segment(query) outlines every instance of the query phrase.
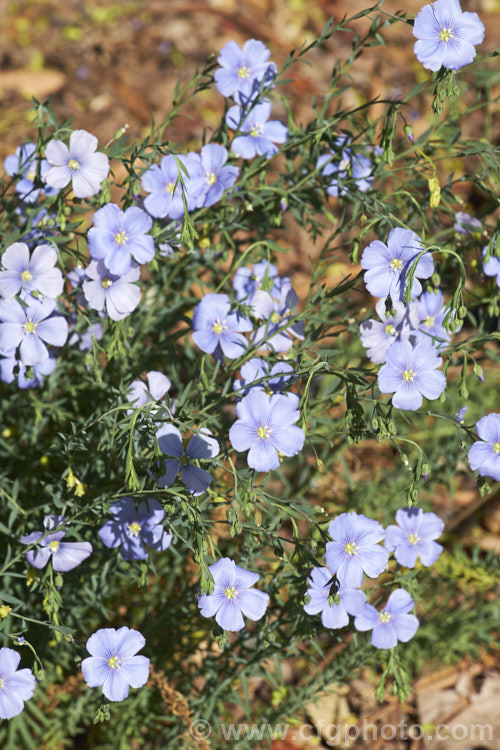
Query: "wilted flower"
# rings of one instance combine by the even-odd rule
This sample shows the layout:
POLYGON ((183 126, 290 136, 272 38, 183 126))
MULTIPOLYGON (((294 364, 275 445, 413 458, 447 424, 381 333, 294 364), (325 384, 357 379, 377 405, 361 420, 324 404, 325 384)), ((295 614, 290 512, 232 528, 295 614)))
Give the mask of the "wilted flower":
POLYGON ((154 258, 155 250, 153 237, 147 234, 152 226, 152 219, 146 212, 136 206, 132 206, 123 211, 115 204, 109 203, 97 211, 94 216, 94 226, 88 231, 88 243, 90 254, 93 260, 102 260, 112 274, 118 276, 125 276, 131 269, 132 258, 138 263, 146 263, 154 258))
POLYGON ((148 558, 148 553, 144 546, 160 551, 164 551, 171 545, 172 535, 166 532, 162 524, 164 513, 163 507, 155 499, 147 499, 140 503, 137 512, 132 497, 123 497, 113 503, 109 508, 109 512, 114 516, 113 520, 107 521, 100 529, 98 533, 104 545, 111 548, 120 547, 120 553, 126 561, 135 559, 142 560, 148 558))
POLYGON ((250 619, 256 621, 262 618, 269 603, 269 595, 256 589, 251 588, 259 579, 259 574, 240 568, 235 562, 228 558, 222 558, 208 568, 214 580, 214 590, 212 594, 199 596, 198 603, 202 616, 207 617, 215 616, 216 621, 222 629, 230 631, 240 631, 244 626, 243 614, 250 619))
POLYGON ((406 508, 396 511, 396 525, 390 525, 386 530, 384 545, 389 552, 393 552, 398 563, 409 568, 414 568, 418 556, 424 566, 430 566, 437 560, 444 548, 434 540, 442 535, 444 528, 444 522, 433 512, 425 513, 419 508, 406 508))
POLYGON ((386 363, 380 370, 378 374, 378 385, 381 393, 394 393, 392 404, 397 408, 408 410, 418 410, 422 405, 424 397, 433 400, 437 399, 445 389, 446 381, 445 375, 437 369, 442 363, 442 359, 437 356, 436 349, 430 345, 419 341, 414 348, 409 342, 394 343, 388 350, 386 363))
POLYGON ((476 53, 474 45, 480 44, 484 38, 485 29, 477 13, 467 12, 462 12, 459 0, 436 0, 436 2, 426 5, 420 10, 415 19, 413 29, 413 34, 418 40, 414 46, 414 53, 425 68, 436 72, 442 67, 453 70, 457 70, 473 61, 476 53))
POLYGON ((61 140, 52 140, 46 145, 45 155, 51 167, 44 175, 44 180, 49 186, 59 189, 64 188, 71 181, 74 194, 78 198, 84 198, 92 196, 100 191, 102 181, 107 177, 109 170, 109 161, 107 156, 100 152, 95 153, 99 142, 96 137, 84 130, 76 130, 71 133, 69 149, 61 140))
POLYGON ((88 639, 86 647, 91 656, 82 661, 81 666, 84 679, 89 687, 95 687, 102 686, 102 692, 109 701, 121 701, 128 697, 129 687, 140 688, 146 683, 149 675, 150 660, 144 656, 135 654, 145 646, 145 638, 140 632, 126 627, 122 627, 117 630, 113 628, 100 629, 88 639))
POLYGON ((471 469, 476 470, 482 476, 490 477, 500 482, 500 413, 491 413, 477 421, 476 430, 480 440, 473 444, 468 453, 468 458, 471 469))
MULTIPOLYGON (((28 545, 38 542, 39 546, 26 552, 26 558, 32 566, 39 569, 44 568, 51 558, 52 566, 55 571, 66 572, 76 567, 89 557, 92 552, 92 545, 88 542, 65 542, 61 541, 66 534, 66 530, 60 530, 44 536, 46 532, 36 531, 20 538, 21 543, 28 545)), ((44 523, 45 530, 49 530, 65 524, 65 516, 53 515, 45 516, 44 523)))
POLYGON ((349 624, 349 614, 354 615, 359 614, 367 600, 364 592, 358 589, 343 586, 339 587, 335 582, 332 590, 332 573, 327 567, 314 567, 308 580, 309 587, 305 594, 311 600, 303 606, 305 612, 312 615, 321 612, 321 620, 324 627, 332 629, 339 629, 349 624))
POLYGON ((419 625, 419 621, 414 615, 408 614, 414 606, 414 602, 411 596, 405 590, 400 588, 392 592, 384 609, 379 612, 370 604, 366 603, 361 611, 356 617, 354 623, 356 629, 360 631, 372 630, 370 643, 377 648, 388 649, 395 647, 398 641, 407 642, 415 635, 419 625))
POLYGON ((341 514, 330 523, 328 530, 333 541, 326 544, 326 560, 328 568, 336 575, 341 585, 348 587, 361 587, 364 572, 369 578, 376 578, 383 572, 387 564, 389 553, 378 543, 384 539, 384 529, 378 522, 363 515, 352 512, 341 514))
POLYGON ((248 465, 258 471, 268 471, 278 468, 280 463, 279 452, 285 456, 294 456, 302 449, 305 438, 304 431, 294 423, 300 418, 300 413, 296 408, 296 403, 283 395, 274 395, 269 397, 261 390, 251 390, 249 394, 237 403, 236 409, 239 419, 230 427, 229 436, 232 447, 238 451, 249 451, 247 458, 248 465))
POLYGON ((32 697, 36 687, 35 678, 30 668, 17 669, 21 658, 20 654, 14 650, 3 646, 0 650, 0 719, 10 719, 22 712, 24 706, 24 702, 32 697))

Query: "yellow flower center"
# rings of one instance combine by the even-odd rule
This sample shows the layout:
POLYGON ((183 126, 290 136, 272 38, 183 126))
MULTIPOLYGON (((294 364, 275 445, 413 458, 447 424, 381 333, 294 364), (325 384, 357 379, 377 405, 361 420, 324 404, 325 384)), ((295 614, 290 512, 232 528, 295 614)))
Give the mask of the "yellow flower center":
POLYGON ((26 333, 33 333, 36 329, 36 324, 31 321, 28 321, 24 326, 26 333))
POLYGON ((217 178, 216 174, 212 172, 213 173, 207 173, 206 176, 206 181, 209 186, 213 185, 217 182, 217 178))
POLYGON ((356 554, 357 549, 357 545, 353 542, 350 542, 345 545, 345 550, 347 554, 352 555, 356 554))
POLYGON ((435 321, 435 320, 434 316, 427 316, 424 321, 424 324, 426 328, 429 328, 433 326, 435 321))
POLYGON ((107 289, 108 288, 112 285, 113 281, 108 278, 104 278, 101 283, 103 288, 107 289))
POLYGON ((380 622, 384 623, 388 623, 389 622, 391 618, 391 614, 385 610, 380 613, 379 618, 380 622))
POLYGON ((129 531, 129 534, 136 536, 138 535, 142 528, 140 524, 137 521, 130 523, 128 527, 129 531))
POLYGON ((408 541, 413 545, 417 544, 420 540, 420 539, 417 534, 413 533, 408 536, 408 541))
POLYGON ((124 230, 121 232, 116 234, 115 236, 115 240, 117 243, 122 245, 126 243, 128 239, 128 237, 124 230))
POLYGON ((36 176, 36 172, 32 171, 30 171, 26 174, 26 178, 30 181, 33 182, 36 176))
POLYGON ((22 280, 25 281, 31 281, 32 279, 32 274, 27 268, 21 275, 22 280))
POLYGON ((119 668, 119 660, 117 656, 113 656, 108 659, 108 664, 112 669, 119 668))
POLYGON ((281 319, 281 317, 275 310, 271 315, 270 317, 270 321, 275 324, 279 323, 281 319))
POLYGON ((449 28, 443 28, 440 33, 439 37, 442 41, 447 42, 453 37, 453 33, 451 29, 449 28))
POLYGON ((390 263, 391 269, 395 272, 401 269, 403 265, 403 264, 402 260, 397 258, 393 258, 390 263))
POLYGON ((2 678, 0 678, 0 689, 2 689, 3 688, 5 684, 5 680, 2 678))
POLYGON ((220 335, 226 328, 225 321, 222 321, 218 320, 214 323, 213 327, 213 331, 217 334, 220 335))
POLYGON ((415 376, 415 372, 411 369, 408 369, 403 372, 403 377, 405 381, 413 381, 415 376))
POLYGON ((78 161, 74 159, 70 159, 68 163, 68 166, 74 171, 79 169, 80 167, 80 165, 78 161))
POLYGON ((385 330, 386 334, 393 336, 395 336, 397 333, 396 329, 393 324, 389 324, 385 326, 385 330))
POLYGON ((55 552, 58 550, 60 543, 60 542, 56 540, 54 541, 49 542, 48 546, 51 551, 51 552, 55 552))
POLYGON ((175 187, 175 183, 171 182, 169 182, 166 186, 166 192, 172 195, 174 193, 175 187))
POLYGON ((269 426, 265 425, 258 428, 257 433, 259 438, 262 438, 266 439, 270 437, 271 430, 270 430, 269 426))
POLYGON ((249 69, 244 66, 242 66, 238 71, 238 76, 242 79, 248 78, 250 74, 250 73, 249 69))
POLYGON ((236 596, 237 592, 233 586, 231 587, 230 587, 225 590, 225 594, 226 598, 233 600, 237 597, 236 596))
POLYGON ((494 444, 494 451, 496 454, 500 454, 500 441, 494 444))

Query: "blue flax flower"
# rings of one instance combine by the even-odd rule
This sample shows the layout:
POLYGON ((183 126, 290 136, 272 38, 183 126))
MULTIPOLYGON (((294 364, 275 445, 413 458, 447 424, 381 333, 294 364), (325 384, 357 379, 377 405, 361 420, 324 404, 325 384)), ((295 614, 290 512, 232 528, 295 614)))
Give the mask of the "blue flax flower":
POLYGON ((256 330, 252 337, 252 342, 256 347, 265 351, 272 350, 276 352, 286 352, 293 346, 293 337, 304 339, 304 325, 302 321, 296 321, 296 307, 298 303, 298 297, 288 277, 282 277, 274 283, 278 290, 277 294, 273 295, 273 289, 269 293, 260 288, 254 293, 250 304, 254 316, 258 319, 265 321, 256 330))
POLYGON ((354 624, 356 629, 360 631, 373 630, 370 641, 373 646, 382 649, 389 649, 395 647, 398 641, 407 642, 415 635, 419 625, 418 619, 408 612, 414 607, 414 601, 408 592, 401 588, 392 592, 385 607, 379 612, 370 604, 366 603, 361 613, 356 616, 354 624))
POLYGON ((330 523, 328 530, 333 541, 326 544, 326 562, 328 567, 337 577, 342 586, 358 588, 362 584, 364 572, 369 578, 376 578, 383 572, 387 564, 389 553, 378 542, 382 541, 385 533, 383 527, 376 521, 354 512, 342 513, 330 523))
POLYGON ((86 270, 87 279, 83 284, 84 295, 90 307, 100 312, 105 310, 111 319, 117 321, 126 317, 138 306, 141 296, 140 288, 134 282, 140 278, 140 269, 134 262, 126 275, 118 276, 111 274, 102 261, 91 261, 86 270))
POLYGON ((482 476, 490 477, 500 482, 500 413, 491 413, 477 421, 476 430, 480 440, 473 444, 468 453, 468 458, 471 469, 476 470, 482 476))
POLYGON ((296 408, 296 403, 284 396, 279 394, 268 397, 265 392, 258 390, 251 390, 249 394, 236 404, 238 419, 230 428, 229 437, 232 447, 237 451, 249 451, 247 458, 248 465, 258 471, 268 471, 278 468, 280 464, 280 454, 287 456, 294 456, 302 449, 305 438, 304 431, 295 424, 300 418, 300 413, 296 408))
POLYGON ((225 97, 242 95, 237 97, 243 101, 248 101, 258 93, 262 80, 268 84, 272 82, 277 72, 276 65, 269 61, 270 52, 260 40, 251 39, 246 41, 242 50, 235 41, 229 41, 221 50, 217 61, 221 67, 215 71, 214 77, 216 85, 220 93, 225 97))
MULTIPOLYGON (((496 257, 490 254, 490 258, 483 265, 483 270, 486 275, 492 277, 496 277, 496 282, 498 287, 500 287, 500 257, 496 257)), ((483 251, 483 259, 485 256, 487 251, 487 247, 484 247, 482 253, 483 251)))
POLYGON ((228 558, 222 558, 208 568, 214 580, 214 590, 212 594, 200 596, 198 600, 198 605, 203 617, 215 617, 216 621, 221 628, 228 631, 240 631, 244 626, 243 614, 251 620, 256 621, 262 618, 269 603, 269 595, 259 590, 251 588, 259 579, 259 574, 243 569, 232 560, 228 558))
POLYGON ((425 68, 436 72, 442 67, 456 71, 474 60, 476 52, 474 47, 483 41, 485 31, 484 26, 476 13, 468 12, 462 12, 459 0, 436 0, 436 2, 424 6, 416 16, 413 28, 413 34, 418 40, 414 46, 414 53, 425 68))
POLYGON ((242 333, 252 330, 252 323, 238 312, 230 312, 231 304, 228 296, 224 294, 209 293, 204 296, 194 309, 192 322, 193 328, 193 340, 202 351, 218 355, 220 351, 229 358, 234 359, 240 356, 246 351, 248 343, 242 333))
POLYGON ((418 338, 425 343, 431 344, 439 351, 446 348, 450 340, 450 335, 443 326, 443 322, 446 310, 443 295, 439 290, 434 292, 426 292, 422 294, 418 301, 419 327, 418 338))
MULTIPOLYGON (((374 297, 386 297, 390 295, 393 301, 403 301, 408 281, 407 277, 411 267, 419 255, 424 249, 418 236, 412 231, 397 227, 390 231, 386 244, 377 239, 364 249, 360 264, 365 271, 365 283, 368 290, 374 297)), ((432 255, 426 251, 416 263, 411 290, 412 297, 419 296, 423 290, 419 278, 429 278, 434 271, 432 255)))
POLYGON ((387 550, 393 552, 398 564, 414 569, 418 556, 423 565, 427 567, 433 564, 439 557, 443 549, 441 545, 434 541, 442 535, 444 528, 444 523, 437 515, 431 512, 425 513, 419 508, 407 508, 396 511, 396 525, 391 525, 387 528, 384 543, 387 550))
POLYGON ((455 421, 459 424, 463 424, 465 415, 468 411, 468 407, 466 406, 462 406, 464 407, 461 407, 457 414, 455 416, 455 421))
POLYGON ((378 364, 385 362, 388 348, 395 342, 408 340, 414 336, 419 324, 418 306, 414 301, 407 305, 401 302, 392 302, 392 306, 396 314, 387 316, 386 311, 386 303, 384 298, 376 303, 375 309, 382 322, 372 319, 363 322, 360 326, 361 343, 367 350, 367 355, 372 362, 378 364))
POLYGON ((348 147, 348 137, 344 135, 336 139, 332 145, 340 150, 338 154, 331 150, 327 153, 320 156, 316 164, 316 169, 323 167, 321 172, 323 176, 331 178, 326 192, 333 197, 343 196, 348 192, 348 187, 345 183, 349 181, 356 188, 362 192, 367 192, 370 188, 373 181, 371 160, 365 155, 353 152, 352 148, 348 147), (344 184, 339 188, 339 180, 344 184))
POLYGON ((24 298, 33 293, 38 293, 44 296, 54 299, 63 293, 64 281, 61 270, 55 267, 57 260, 57 253, 53 246, 45 245, 40 245, 34 249, 30 256, 29 246, 24 243, 18 242, 11 245, 6 249, 1 258, 2 269, 0 273, 0 294, 4 297, 12 297, 19 294, 24 298))
POLYGON ((162 463, 165 473, 158 480, 157 485, 162 488, 171 486, 180 471, 182 480, 187 489, 195 496, 202 494, 211 485, 212 477, 208 472, 197 465, 193 461, 212 459, 218 455, 220 449, 218 443, 207 428, 202 428, 198 433, 192 436, 187 445, 185 451, 181 433, 173 424, 166 424, 156 432, 156 436, 160 450, 168 457, 162 463))
MULTIPOLYGON (((234 390, 243 390, 242 396, 247 395, 252 390, 258 390, 266 393, 269 397, 275 394, 281 393, 289 383, 293 376, 293 366, 283 361, 276 362, 272 367, 267 361, 260 358, 252 358, 245 363, 241 368, 241 378, 234 381, 234 390), (255 383, 260 380, 261 382, 255 383)), ((292 400, 296 409, 300 400, 297 394, 289 392, 282 394, 292 400)))
POLYGON ((109 170, 109 164, 108 157, 104 154, 96 151, 98 144, 97 138, 93 135, 84 130, 76 130, 71 134, 69 149, 62 141, 52 140, 46 145, 45 156, 51 167, 44 175, 45 182, 51 187, 62 190, 71 181, 74 194, 77 198, 86 198, 98 193, 101 188, 101 183, 107 177, 109 170))
POLYGON ((139 632, 125 626, 118 629, 110 628, 99 629, 88 639, 86 647, 91 656, 82 661, 81 668, 86 684, 90 687, 102 686, 102 692, 109 701, 121 701, 128 697, 129 687, 140 688, 146 683, 149 675, 150 660, 146 657, 136 653, 145 646, 145 637, 139 632))
POLYGON ((361 611, 366 602, 366 597, 363 591, 358 589, 335 585, 332 594, 332 573, 327 567, 316 567, 311 570, 311 574, 308 580, 309 587, 305 594, 310 600, 304 607, 305 612, 311 615, 321 613, 321 621, 324 627, 332 629, 344 628, 349 622, 349 614, 356 615, 361 611))
POLYGON ((288 138, 288 128, 279 121, 269 121, 271 110, 271 103, 265 99, 254 105, 248 112, 237 104, 230 108, 226 115, 226 123, 230 129, 239 130, 240 135, 234 138, 231 145, 232 152, 239 158, 251 159, 257 155, 270 158, 279 150, 275 144, 283 144, 288 138))
POLYGON ((199 158, 197 154, 190 153, 186 155, 168 155, 163 158, 160 165, 152 165, 143 175, 141 180, 142 188, 150 194, 144 199, 144 206, 150 215, 156 218, 163 218, 168 217, 175 220, 184 216, 184 210, 183 195, 186 201, 187 210, 192 211, 197 207, 201 194, 194 192, 191 177, 197 174, 199 169, 199 158), (185 167, 189 176, 179 167, 177 161, 185 167))
POLYGON ((40 301, 35 299, 29 300, 26 307, 21 306, 15 299, 0 300, 0 351, 6 353, 11 352, 20 346, 20 358, 23 364, 27 366, 36 365, 43 362, 49 358, 49 353, 46 345, 61 346, 65 343, 68 333, 68 322, 60 315, 54 313, 56 308, 55 301, 51 300, 40 301))
POLYGON ((109 508, 110 513, 114 516, 113 520, 107 521, 98 532, 100 538, 104 545, 110 548, 120 547, 120 553, 125 560, 143 560, 149 557, 145 547, 146 546, 159 551, 164 551, 171 545, 172 535, 167 533, 162 525, 164 514, 163 507, 155 499, 147 499, 141 502, 136 512, 134 501, 131 497, 123 497, 112 504, 109 508))
POLYGON ((31 669, 27 668, 17 670, 21 657, 17 651, 3 646, 0 650, 0 719, 10 719, 22 712, 24 706, 24 702, 32 697, 36 687, 36 681, 31 669))
POLYGON ((464 212, 458 211, 455 216, 454 231, 463 235, 470 235, 481 234, 482 230, 482 225, 479 219, 475 218, 464 212))
MULTIPOLYGON (((36 145, 33 143, 26 143, 16 148, 15 154, 7 156, 4 161, 4 169, 9 176, 20 176, 15 185, 15 190, 21 199, 27 203, 35 203, 40 193, 39 189, 35 187, 34 183, 37 171, 37 158, 36 145)), ((49 163, 43 158, 40 165, 40 176, 42 179, 50 167, 49 163)), ((47 194, 54 192, 48 189, 47 194)))
POLYGON ((27 368, 15 355, 14 351, 11 356, 0 357, 0 379, 6 383, 10 383, 14 381, 16 377, 14 370, 18 368, 17 376, 18 388, 24 389, 37 387, 43 383, 44 377, 49 375, 55 370, 57 362, 56 357, 50 351, 48 359, 32 367, 31 372, 31 377, 27 377, 27 368))
POLYGON ((239 171, 238 167, 232 166, 225 166, 228 156, 228 151, 224 146, 217 144, 207 144, 201 149, 201 153, 195 155, 199 161, 198 172, 191 175, 190 188, 193 194, 198 196, 198 207, 210 207, 221 199, 225 191, 231 188, 235 183, 238 177, 239 171))
MULTIPOLYGON (((159 371, 149 371, 146 376, 147 383, 138 379, 133 381, 129 387, 127 395, 128 401, 132 403, 135 408, 139 408, 149 403, 161 401, 172 385, 168 377, 159 371)), ((129 409, 128 413, 133 411, 129 409)))
POLYGON ((392 345, 387 352, 387 361, 378 374, 378 386, 382 394, 393 393, 392 404, 397 408, 408 410, 418 410, 422 405, 424 397, 433 400, 437 399, 446 388, 446 379, 444 374, 436 369, 442 364, 442 359, 438 357, 434 347, 419 341, 414 348, 409 342, 400 342, 392 345))
MULTIPOLYGON (((26 552, 26 558, 33 567, 40 569, 45 567, 51 559, 54 571, 66 572, 76 567, 89 557, 92 552, 92 545, 88 542, 61 542, 66 533, 65 529, 43 536, 47 532, 37 531, 20 538, 21 543, 26 545, 35 543, 39 541, 39 546, 26 552)), ((44 529, 49 530, 65 524, 65 517, 57 515, 49 515, 44 518, 44 529)))
POLYGON ((136 206, 129 207, 124 212, 115 204, 110 203, 98 210, 94 216, 94 226, 88 231, 88 243, 90 254, 93 260, 102 260, 111 273, 117 276, 124 276, 131 270, 132 257, 139 263, 146 263, 153 259, 155 252, 153 236, 146 234, 152 228, 152 219, 146 212, 136 206))
POLYGON ((268 292, 274 297, 280 297, 281 283, 286 278, 286 282, 291 287, 291 281, 285 276, 282 281, 278 275, 278 270, 275 265, 266 260, 262 260, 251 266, 239 268, 234 275, 232 283, 238 301, 244 301, 250 305, 254 294, 257 290, 263 290, 268 292))

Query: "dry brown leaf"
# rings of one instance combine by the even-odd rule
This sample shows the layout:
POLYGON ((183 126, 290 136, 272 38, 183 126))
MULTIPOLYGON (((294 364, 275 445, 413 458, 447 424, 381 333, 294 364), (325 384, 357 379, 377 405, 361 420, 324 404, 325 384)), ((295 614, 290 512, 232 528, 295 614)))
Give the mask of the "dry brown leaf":
POLYGON ((17 70, 0 71, 0 93, 9 92, 17 92, 28 99, 33 96, 40 100, 43 100, 60 90, 66 82, 67 78, 63 73, 55 70, 50 70, 34 71, 27 69, 19 69, 17 70))

